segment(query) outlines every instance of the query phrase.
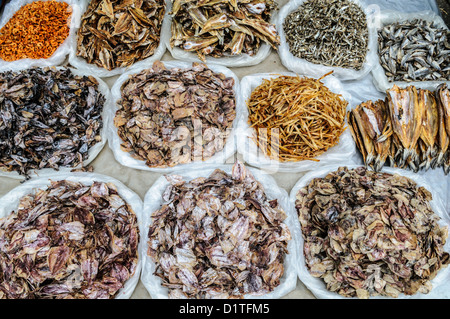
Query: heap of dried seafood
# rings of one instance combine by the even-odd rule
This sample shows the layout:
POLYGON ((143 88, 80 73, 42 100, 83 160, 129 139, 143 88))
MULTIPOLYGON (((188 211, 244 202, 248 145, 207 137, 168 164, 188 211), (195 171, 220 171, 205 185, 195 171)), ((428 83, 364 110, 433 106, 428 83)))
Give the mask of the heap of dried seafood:
POLYGON ((38 298, 57 299, 73 298, 82 299, 100 299, 113 298, 135 272, 138 261, 139 230, 136 216, 130 206, 121 197, 112 183, 94 182, 90 185, 63 180, 52 182, 48 188, 38 190, 21 198, 17 211, 13 211, 9 216, 0 219, 0 299, 34 299, 38 298))
POLYGON ((121 149, 126 152, 130 152, 132 157, 146 162, 149 167, 169 167, 193 161, 207 160, 223 148, 230 133, 233 122, 236 116, 235 94, 233 89, 234 79, 221 73, 216 73, 203 64, 193 63, 191 68, 182 69, 178 68, 166 69, 162 62, 156 61, 152 68, 143 71, 131 77, 121 86, 122 98, 117 102, 119 108, 116 112, 114 124, 118 129, 118 135, 122 140, 121 149))
POLYGON ((450 91, 446 84, 441 84, 435 93, 424 89, 417 89, 413 86, 402 89, 395 85, 387 91, 387 98, 383 100, 363 102, 347 114, 349 126, 356 144, 363 157, 364 163, 378 172, 387 162, 392 167, 409 168, 415 171, 422 169, 428 170, 430 168, 443 167, 446 175, 450 170, 449 142, 450 134, 450 124, 448 119, 450 115, 450 91))
POLYGON ((447 28, 439 27, 434 23, 418 19, 415 20, 390 24, 383 27, 379 32, 378 42, 379 50, 380 62, 389 81, 404 81, 408 82, 415 81, 446 81, 450 80, 450 49, 449 36, 450 32, 447 28))
POLYGON ((341 135, 345 129, 345 118, 347 103, 341 96, 330 91, 321 81, 328 74, 317 80, 312 78, 296 76, 280 76, 270 79, 263 79, 263 83, 254 89, 247 103, 249 112, 248 122, 255 130, 253 138, 261 151, 267 156, 274 160, 284 161, 317 160, 315 158, 337 144, 341 135))
POLYGON ((298 9, 292 12, 288 15, 283 23, 283 28, 290 52, 295 56, 312 63, 335 67, 349 68, 357 70, 361 69, 366 59, 366 55, 368 51, 368 36, 369 32, 365 13, 359 6, 352 1, 348 0, 307 0, 300 5, 298 9))
POLYGON ((418 292, 427 293, 433 288, 430 282, 442 268, 449 264, 449 254, 443 250, 448 236, 447 226, 442 226, 438 223, 440 219, 430 207, 431 195, 425 188, 419 186, 413 181, 397 174, 379 173, 367 170, 363 167, 352 169, 342 167, 323 178, 315 178, 297 193, 296 204, 304 240, 304 253, 307 268, 312 276, 323 279, 328 290, 347 297, 367 298, 378 295, 382 296, 397 297, 401 294, 412 295, 418 292))
POLYGON ((16 72, 10 71, 0 73, 0 168, 9 171, 14 171, 27 176, 31 170, 46 168, 75 167, 82 164, 87 159, 90 148, 101 140, 100 132, 103 122, 101 115, 105 98, 98 90, 98 82, 93 76, 76 76, 68 69, 57 70, 53 68, 33 68, 16 72))
POLYGON ((162 286, 169 288, 169 298, 241 298, 246 294, 255 294, 259 295, 270 292, 279 285, 284 272, 283 262, 287 251, 287 244, 291 237, 289 229, 282 221, 287 217, 276 199, 270 200, 266 197, 263 187, 241 163, 237 162, 233 167, 231 175, 217 169, 208 178, 200 177, 187 182, 179 175, 166 176, 170 184, 162 195, 163 203, 160 209, 152 213, 152 222, 149 229, 148 254, 156 264, 155 275, 162 279, 162 286))
POLYGON ((165 0, 92 0, 82 17, 81 25, 78 31, 77 46, 77 55, 85 59, 89 63, 110 70, 121 67, 127 67, 137 62, 153 55, 160 42, 160 35, 165 9, 165 0))
POLYGON ((205 62, 205 56, 219 57, 224 56, 235 56, 243 53, 252 56, 257 53, 262 43, 267 43, 277 50, 280 39, 277 31, 274 25, 270 23, 272 12, 277 9, 277 4, 272 0, 260 0, 254 1, 246 0, 224 1, 212 1, 194 0, 189 1, 179 0, 174 0, 171 14, 173 18, 171 27, 172 33, 170 41, 171 47, 179 47, 187 51, 197 52, 198 58, 205 62))

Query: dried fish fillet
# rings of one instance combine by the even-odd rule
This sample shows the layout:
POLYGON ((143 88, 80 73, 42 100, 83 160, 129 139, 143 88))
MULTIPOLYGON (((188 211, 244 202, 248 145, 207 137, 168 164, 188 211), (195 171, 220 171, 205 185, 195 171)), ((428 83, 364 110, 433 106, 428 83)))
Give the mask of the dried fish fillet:
POLYGON ((165 0, 91 0, 81 19, 81 25, 77 35, 77 56, 84 58, 88 63, 96 65, 110 71, 117 68, 130 66, 137 62, 152 56, 159 45, 162 23, 165 12, 165 0))
POLYGON ((42 68, 34 68, 16 72, 10 71, 0 73, 0 168, 7 171, 15 171, 28 177, 30 171, 45 168, 77 167, 87 160, 91 148, 101 141, 100 131, 103 126, 103 120, 101 115, 105 101, 105 97, 99 90, 99 83, 93 76, 75 76, 70 69, 42 68))
POLYGON ((376 296, 386 296, 396 298, 401 294, 410 295, 430 292, 432 288, 430 281, 449 263, 449 253, 443 250, 448 237, 448 227, 439 225, 440 218, 430 207, 431 193, 408 178, 395 174, 373 172, 361 167, 354 169, 340 167, 337 171, 331 172, 322 178, 315 178, 306 186, 298 191, 295 203, 300 222, 304 244, 303 248, 307 268, 312 276, 323 279, 328 290, 346 297, 368 298, 376 296))
POLYGON ((168 167, 208 159, 223 149, 228 138, 236 115, 236 105, 234 87, 234 79, 221 73, 216 73, 203 64, 193 63, 191 68, 182 69, 178 68, 166 69, 162 62, 156 61, 152 68, 143 71, 131 77, 121 86, 122 98, 117 102, 119 109, 115 112, 114 123, 118 130, 118 135, 122 139, 121 150, 130 153, 132 157, 145 162, 148 167, 168 167))
POLYGON ((161 278, 163 287, 169 288, 169 298, 241 298, 245 295, 261 295, 269 292, 279 285, 284 272, 284 260, 291 235, 287 225, 282 221, 287 217, 277 199, 268 200, 263 187, 243 164, 236 162, 230 175, 217 168, 209 177, 200 177, 187 182, 179 175, 166 176, 169 183, 162 196, 163 201, 161 208, 151 213, 152 218, 148 234, 148 254, 156 265, 155 275, 161 278))
POLYGON ((0 219, 0 299, 106 299, 113 298, 135 272, 138 264, 138 256, 139 230, 136 216, 132 209, 118 193, 114 184, 94 181, 91 185, 65 180, 51 182, 47 189, 39 189, 21 198, 17 209, 8 216, 0 219))
POLYGON ((201 61, 206 62, 206 56, 217 57, 247 54, 251 57, 257 53, 262 43, 268 43, 276 50, 280 42, 279 36, 274 24, 270 23, 272 13, 277 9, 277 3, 272 0, 238 0, 234 1, 214 0, 209 1, 199 0, 172 0, 173 5, 171 14, 172 19, 170 44, 172 48, 179 47, 187 51, 196 52, 201 61))

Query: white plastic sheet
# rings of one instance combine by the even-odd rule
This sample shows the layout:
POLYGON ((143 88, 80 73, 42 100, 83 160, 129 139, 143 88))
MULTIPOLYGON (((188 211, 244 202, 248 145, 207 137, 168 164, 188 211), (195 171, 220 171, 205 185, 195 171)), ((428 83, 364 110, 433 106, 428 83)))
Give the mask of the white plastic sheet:
MULTIPOLYGON (((69 56, 69 63, 81 71, 88 73, 94 74, 100 77, 109 77, 122 74, 127 71, 132 67, 144 67, 152 63, 157 60, 160 60, 166 51, 166 42, 170 37, 170 24, 168 20, 168 7, 167 3, 170 3, 170 0, 166 0, 166 8, 160 34, 160 41, 153 55, 140 61, 136 62, 131 66, 127 67, 121 67, 110 70, 97 66, 97 65, 88 63, 84 58, 77 56, 77 35, 80 25, 78 27, 75 31, 75 36, 71 38, 72 44, 72 49, 69 56)), ((81 9, 82 15, 86 10, 91 0, 80 0, 81 9)))
POLYGON ((277 31, 279 32, 281 41, 278 51, 282 64, 289 70, 296 73, 307 74, 311 76, 318 77, 331 71, 334 71, 333 75, 342 80, 350 80, 362 78, 368 74, 376 63, 378 58, 376 48, 376 33, 374 23, 379 12, 379 6, 367 6, 362 2, 358 0, 351 0, 362 8, 366 15, 368 28, 368 51, 365 61, 361 70, 347 68, 327 66, 309 62, 307 60, 296 57, 290 52, 288 43, 284 31, 283 24, 287 16, 294 11, 306 1, 304 0, 291 0, 281 9, 276 22, 277 31))
MULTIPOLYGON (((152 67, 152 63, 146 66, 133 67, 127 72, 120 76, 115 82, 111 90, 112 94, 112 106, 109 110, 107 115, 108 121, 108 130, 107 130, 109 145, 117 161, 124 166, 136 169, 144 170, 162 173, 167 173, 172 171, 185 170, 212 166, 225 163, 228 158, 235 154, 236 148, 236 131, 237 121, 240 115, 243 111, 239 93, 239 79, 233 72, 224 66, 216 65, 207 65, 211 70, 217 73, 222 73, 228 77, 232 77, 235 82, 233 89, 234 89, 236 101, 236 119, 234 120, 232 128, 222 150, 210 158, 204 161, 193 161, 189 163, 177 165, 173 167, 161 168, 156 168, 147 166, 144 161, 135 159, 127 152, 121 150, 120 145, 122 141, 117 133, 117 129, 114 125, 113 121, 115 114, 118 109, 117 102, 121 97, 121 88, 124 82, 134 75, 144 70, 152 67)), ((192 67, 192 63, 179 61, 162 61, 166 68, 179 68, 183 69, 192 67)))
MULTIPOLYGON (((74 169, 78 169, 89 165, 97 156, 100 153, 107 141, 107 130, 108 124, 107 119, 107 115, 112 104, 111 95, 108 85, 104 81, 97 77, 72 68, 69 68, 74 75, 79 76, 92 76, 99 82, 98 90, 105 98, 105 100, 102 111, 102 115, 103 125, 100 131, 101 140, 91 147, 88 152, 88 158, 81 164, 74 167, 60 167, 59 172, 69 172, 74 169)), ((7 177, 17 179, 23 179, 24 176, 15 171, 11 171, 11 172, 0 170, 0 177, 7 177)), ((51 168, 42 168, 44 169, 35 170, 28 172, 31 177, 54 172, 56 171, 51 168)), ((11 69, 16 72, 27 68, 23 66, 16 65, 14 66, 8 66, 7 70, 11 69)), ((65 67, 54 67, 55 69, 60 70, 68 69, 65 67)))
MULTIPOLYGON (((28 194, 32 193, 38 189, 46 189, 52 181, 66 180, 83 183, 85 185, 91 185, 95 181, 110 183, 115 185, 120 196, 129 204, 136 215, 139 226, 140 234, 144 231, 142 222, 143 218, 142 211, 142 201, 139 196, 119 181, 111 177, 104 175, 92 173, 58 173, 46 174, 38 178, 34 178, 18 186, 0 198, 0 218, 8 216, 12 212, 17 210, 20 198, 28 194)), ((135 272, 120 290, 115 298, 118 299, 128 299, 132 294, 139 280, 142 264, 142 255, 141 255, 143 243, 141 239, 138 245, 138 261, 135 272)))
MULTIPOLYGON (((433 200, 430 203, 433 210, 441 219, 439 225, 446 225, 450 227, 450 218, 443 203, 442 199, 435 190, 447 183, 446 178, 432 183, 426 178, 410 171, 394 168, 385 167, 382 171, 407 177, 416 182, 419 187, 422 186, 432 193, 433 200)), ((301 234, 297 243, 299 246, 298 261, 297 265, 298 269, 298 277, 305 285, 317 298, 330 299, 347 299, 339 294, 327 290, 323 279, 313 277, 309 272, 306 266, 303 248, 304 241, 301 234)), ((431 281, 433 288, 429 294, 417 293, 411 296, 400 294, 398 299, 407 299, 450 298, 450 266, 440 270, 435 278, 431 281)), ((308 173, 301 177, 292 189, 290 195, 290 202, 293 212, 297 217, 297 231, 301 232, 301 228, 297 212, 295 208, 296 195, 300 189, 308 185, 312 179, 325 177, 329 173, 335 171, 342 166, 346 166, 351 169, 361 166, 355 165, 336 164, 322 167, 314 171, 308 173)), ((448 238, 443 250, 450 252, 450 241, 448 238)), ((393 299, 388 297, 376 296, 370 299, 393 299)))
MULTIPOLYGON (((210 56, 206 56, 206 63, 212 63, 229 67, 244 67, 249 66, 256 65, 260 63, 266 59, 270 53, 271 49, 270 45, 263 43, 255 55, 251 56, 247 54, 242 54, 234 56, 226 56, 215 58, 210 56)), ((170 52, 173 58, 177 60, 187 61, 192 62, 202 62, 197 56, 196 52, 192 52, 186 51, 181 48, 177 47, 172 48, 170 44, 170 36, 163 39, 165 40, 167 48, 170 52)), ((277 11, 272 12, 271 23, 275 23, 277 14, 277 11)), ((167 19, 169 28, 170 28, 172 21, 172 16, 168 15, 167 19)), ((171 2, 169 10, 172 8, 171 2)))
MULTIPOLYGON (((379 15, 379 21, 377 24, 377 30, 381 30, 384 26, 392 23, 410 21, 416 19, 422 19, 431 22, 435 22, 437 26, 448 29, 445 23, 441 17, 432 11, 408 13, 385 10, 379 15)), ((379 91, 384 92, 392 87, 394 84, 402 88, 412 85, 418 88, 426 89, 434 91, 440 83, 445 83, 450 84, 450 81, 411 81, 413 82, 399 81, 389 82, 384 70, 381 65, 378 57, 377 62, 372 70, 374 85, 379 91)), ((377 40, 374 49, 376 49, 378 55, 378 32, 377 34, 377 40)))
MULTIPOLYGON (((280 285, 271 292, 262 296, 244 295, 244 299, 276 299, 282 297, 295 289, 297 282, 297 272, 296 263, 298 251, 298 245, 296 245, 297 238, 300 234, 295 227, 296 219, 289 206, 289 198, 287 192, 281 188, 277 186, 276 182, 271 176, 256 169, 246 167, 263 186, 268 199, 278 199, 279 203, 286 213, 287 217, 284 222, 288 227, 291 233, 292 238, 288 245, 288 253, 285 257, 284 269, 284 273, 280 281, 280 285)), ((147 192, 144 199, 143 214, 143 224, 142 241, 145 242, 141 252, 143 259, 141 281, 153 299, 164 299, 168 298, 168 289, 161 286, 161 279, 153 274, 155 270, 155 265, 151 259, 147 254, 148 244, 148 230, 151 223, 151 213, 159 209, 163 203, 162 199, 162 195, 169 183, 164 176, 161 176, 147 192)), ((201 169, 190 171, 184 171, 181 175, 185 181, 191 180, 200 177, 207 177, 215 170, 211 168, 209 169, 201 169)), ((222 165, 215 167, 224 171, 229 174, 231 174, 232 165, 222 165)))
MULTIPOLYGON (((341 136, 338 144, 316 158, 319 162, 309 160, 294 162, 281 162, 273 160, 266 156, 262 152, 252 139, 255 130, 248 125, 248 109, 246 104, 250 97, 253 90, 262 83, 263 79, 268 79, 277 77, 281 75, 291 76, 295 76, 295 73, 283 72, 280 73, 263 73, 246 76, 241 80, 241 91, 242 115, 239 119, 237 133, 237 150, 243 157, 246 163, 269 171, 292 172, 292 173, 306 171, 337 162, 346 162, 353 165, 353 158, 357 150, 349 129, 346 129, 341 136)), ((346 92, 345 88, 341 81, 330 75, 321 81, 333 92, 342 96, 349 104, 346 110, 350 110, 352 106, 352 96, 346 92)))
MULTIPOLYGON (((75 29, 79 26, 80 20, 80 7, 77 0, 54 0, 58 2, 65 2, 72 7, 72 13, 70 23, 69 35, 65 40, 58 48, 51 57, 44 59, 22 59, 10 62, 0 59, 0 72, 9 69, 17 69, 26 68, 34 66, 42 67, 47 66, 54 66, 63 64, 65 62, 67 55, 72 51, 72 40, 75 36, 75 29)), ((19 9, 23 6, 30 3, 35 2, 35 0, 13 0, 5 6, 3 13, 0 18, 0 30, 4 26, 19 9)))

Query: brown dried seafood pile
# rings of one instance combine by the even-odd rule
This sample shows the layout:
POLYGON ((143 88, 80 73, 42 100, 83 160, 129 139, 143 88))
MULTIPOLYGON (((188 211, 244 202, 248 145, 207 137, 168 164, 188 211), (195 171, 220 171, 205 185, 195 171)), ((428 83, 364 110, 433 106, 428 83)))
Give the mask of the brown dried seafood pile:
POLYGON ((315 178, 297 193, 295 205, 298 213, 304 240, 304 253, 307 268, 312 276, 323 279, 328 290, 346 297, 368 298, 374 296, 398 297, 400 293, 412 295, 418 292, 427 293, 433 288, 430 282, 442 268, 449 264, 449 253, 444 251, 449 229, 438 224, 439 218, 430 207, 431 195, 425 188, 419 186, 413 181, 397 174, 379 173, 367 170, 363 167, 352 169, 342 167, 323 178, 315 178))
POLYGON ((413 86, 402 89, 395 85, 387 91, 386 100, 368 101, 361 104, 347 114, 350 128, 357 147, 361 153, 365 164, 378 171, 386 164, 394 167, 409 168, 415 171, 422 169, 426 170, 442 166, 446 175, 450 170, 449 144, 450 140, 450 91, 446 84, 441 84, 435 92, 423 89, 417 89, 413 86))
POLYGON ((165 0, 92 0, 82 17, 80 28, 77 35, 77 56, 84 58, 87 62, 109 70, 121 67, 128 67, 136 62, 152 56, 159 45, 161 29, 165 10, 165 0))
POLYGON ((449 37, 450 31, 446 28, 440 27, 434 23, 419 19, 415 20, 395 23, 384 26, 378 33, 378 41, 380 62, 389 81, 404 81, 408 82, 415 81, 446 81, 450 80, 450 48, 449 37))
POLYGON ((98 90, 99 82, 92 76, 76 76, 68 69, 57 70, 53 68, 33 68, 17 72, 9 71, 0 73, 0 168, 9 171, 15 171, 26 176, 33 170, 45 168, 75 167, 83 163, 88 157, 88 153, 92 146, 101 141, 100 131, 103 125, 101 114, 106 97, 98 90))
POLYGON ((298 9, 292 12, 288 15, 283 23, 283 28, 290 51, 294 56, 304 59, 309 62, 334 67, 351 68, 357 70, 361 69, 366 59, 366 55, 368 51, 368 42, 369 34, 365 12, 356 4, 352 1, 346 0, 307 0, 300 5, 298 9))
POLYGON ((191 68, 178 68, 166 69, 162 62, 156 61, 152 68, 143 71, 124 82, 121 88, 122 98, 117 102, 119 107, 114 118, 114 124, 118 129, 118 135, 122 140, 121 149, 126 152, 130 152, 132 157, 146 162, 148 167, 169 167, 194 161, 207 160, 223 148, 230 133, 233 122, 236 116, 235 94, 233 89, 234 79, 221 73, 216 73, 203 64, 193 63, 191 68))
POLYGON ((162 286, 169 288, 169 298, 241 298, 246 294, 260 295, 271 291, 279 285, 284 272, 284 259, 287 252, 287 244, 291 237, 289 229, 283 221, 287 216, 276 199, 271 200, 267 198, 263 187, 241 163, 237 162, 233 167, 231 175, 217 169, 208 178, 200 177, 187 182, 177 175, 166 177, 170 184, 162 195, 163 203, 160 209, 152 213, 152 223, 149 229, 148 254, 156 265, 155 275, 162 279, 162 286))
POLYGON ((231 1, 215 0, 173 0, 171 34, 170 47, 179 47, 187 51, 196 52, 200 60, 205 61, 206 56, 218 57, 225 56, 235 56, 243 53, 252 56, 257 53, 262 43, 268 43, 276 50, 280 42, 279 36, 274 24, 269 23, 273 12, 278 9, 275 0, 235 0, 231 1))
POLYGON ((114 185, 110 183, 96 182, 89 186, 81 183, 63 180, 52 182, 48 188, 40 189, 21 198, 17 211, 13 211, 9 216, 0 219, 0 299, 63 299, 67 298, 86 299, 102 299, 113 298, 135 272, 138 261, 139 230, 136 216, 131 207, 120 197, 114 185))

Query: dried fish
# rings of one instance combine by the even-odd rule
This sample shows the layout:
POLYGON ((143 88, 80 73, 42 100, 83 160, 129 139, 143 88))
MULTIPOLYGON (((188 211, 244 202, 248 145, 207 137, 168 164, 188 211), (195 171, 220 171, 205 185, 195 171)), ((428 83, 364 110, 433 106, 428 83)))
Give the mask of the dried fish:
POLYGON ((422 19, 415 19, 409 21, 399 22, 386 25, 378 31, 378 47, 381 65, 384 70, 389 82, 398 81, 448 81, 450 78, 450 46, 448 42, 450 31, 446 28, 440 27, 436 23, 427 21, 422 19))
POLYGON ((249 112, 248 122, 255 131, 253 138, 261 151, 273 160, 282 161, 292 161, 309 160, 318 161, 317 157, 336 145, 345 129, 345 115, 348 102, 343 99, 342 95, 333 93, 320 81, 331 73, 329 73, 318 79, 296 76, 280 76, 270 79, 263 79, 262 83, 253 90, 247 104, 249 112))
POLYGON ((401 294, 412 295, 419 293, 429 293, 433 287, 430 282, 449 262, 449 253, 443 250, 448 237, 448 227, 439 225, 440 218, 431 208, 430 203, 432 196, 429 191, 408 178, 395 174, 373 172, 361 167, 354 169, 340 167, 337 171, 331 172, 322 178, 315 178, 306 186, 298 191, 295 204, 301 226, 304 243, 303 249, 307 268, 312 276, 323 279, 328 290, 346 297, 368 298, 376 296, 386 296, 396 298, 401 294))
POLYGON ((279 36, 275 27, 270 21, 273 11, 277 10, 277 3, 272 0, 238 0, 234 1, 214 0, 210 1, 198 0, 172 0, 173 5, 171 14, 172 19, 170 44, 172 48, 179 47, 187 51, 196 52, 201 61, 206 62, 206 56, 216 57, 227 56, 234 56, 242 54, 255 55, 263 42, 268 43, 276 50, 280 42, 279 36))
POLYGON ((362 68, 365 61, 368 50, 368 40, 369 34, 365 12, 356 4, 352 1, 346 0, 306 0, 297 9, 289 14, 283 23, 283 27, 290 52, 296 57, 304 59, 309 62, 329 66, 347 68, 358 70, 362 68))
POLYGON ((70 69, 42 68, 33 68, 17 72, 9 71, 0 73, 0 168, 7 171, 15 171, 28 177, 31 170, 47 168, 75 167, 81 165, 88 157, 90 149, 101 140, 100 131, 103 125, 102 112, 106 97, 98 90, 99 83, 93 76, 75 76, 70 69))
POLYGON ((84 58, 88 63, 96 65, 110 71, 117 68, 130 66, 137 62, 152 56, 159 45, 162 23, 165 12, 165 0, 92 0, 83 15, 81 21, 81 25, 77 35, 77 56, 84 58))
POLYGON ((442 166, 446 175, 450 170, 450 161, 448 161, 448 152, 450 127, 445 123, 450 113, 449 105, 450 95, 447 85, 442 84, 435 93, 428 90, 416 88, 412 86, 402 89, 395 85, 387 91, 387 99, 375 101, 366 101, 347 113, 347 117, 353 137, 366 165, 371 167, 376 171, 380 171, 388 158, 389 166, 404 168, 409 168, 417 172, 421 169, 425 170, 442 166))
POLYGON ((138 264, 138 256, 139 230, 136 216, 132 209, 118 193, 114 185, 110 183, 94 182, 90 185, 64 180, 51 182, 48 188, 35 190, 21 198, 17 209, 8 216, 0 219, 0 299, 104 299, 113 298, 135 272, 138 264))
POLYGON ((119 107, 114 118, 114 124, 118 129, 118 135, 122 139, 121 150, 130 153, 132 157, 145 162, 148 167, 169 167, 194 161, 200 161, 208 159, 224 148, 225 143, 231 132, 233 122, 236 117, 236 105, 234 87, 234 79, 221 73, 216 73, 203 64, 193 63, 191 68, 182 69, 178 68, 166 69, 162 62, 156 61, 152 68, 143 71, 124 82, 121 88, 122 98, 117 102, 119 107))
POLYGON ((163 194, 163 202, 160 209, 153 212, 148 234, 148 254, 156 265, 155 275, 161 278, 163 287, 169 288, 169 298, 242 298, 245 294, 258 295, 268 293, 279 285, 284 272, 284 257, 288 253, 287 245, 291 238, 290 232, 284 221, 286 215, 276 199, 268 199, 263 187, 242 163, 236 161, 230 175, 217 168, 209 177, 200 177, 187 182, 179 175, 166 176, 169 184, 163 194))

